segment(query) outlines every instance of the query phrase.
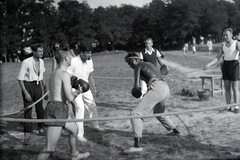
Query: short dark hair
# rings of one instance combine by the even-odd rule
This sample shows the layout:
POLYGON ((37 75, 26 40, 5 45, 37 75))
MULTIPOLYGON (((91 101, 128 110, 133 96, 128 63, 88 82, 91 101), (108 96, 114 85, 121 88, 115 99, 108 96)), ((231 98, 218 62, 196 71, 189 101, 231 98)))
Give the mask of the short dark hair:
POLYGON ((42 44, 38 43, 36 43, 32 45, 31 47, 32 51, 35 51, 33 52, 37 51, 37 48, 43 48, 42 44))
POLYGON ((151 41, 153 44, 154 42, 152 38, 146 38, 144 42, 149 41, 151 41))
POLYGON ((139 56, 134 52, 128 52, 128 53, 125 57, 124 59, 126 63, 127 62, 132 59, 139 59, 139 56))
POLYGON ((67 42, 63 42, 59 44, 59 48, 57 49, 66 51, 70 50, 69 44, 67 42))
POLYGON ((60 49, 56 51, 55 58, 58 64, 64 60, 64 58, 68 56, 69 53, 70 55, 69 51, 64 50, 60 49))

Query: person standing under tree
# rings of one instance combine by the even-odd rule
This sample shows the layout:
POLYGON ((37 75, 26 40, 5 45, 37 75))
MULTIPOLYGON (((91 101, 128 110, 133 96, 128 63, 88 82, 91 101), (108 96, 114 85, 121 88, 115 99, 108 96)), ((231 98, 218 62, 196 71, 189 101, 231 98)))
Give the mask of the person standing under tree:
MULTIPOLYGON (((153 48, 153 40, 151 38, 147 38, 144 42, 145 42, 145 47, 144 51, 140 52, 140 53, 139 57, 141 61, 145 62, 149 62, 155 65, 156 67, 157 65, 157 61, 161 67, 163 64, 161 58, 162 58, 165 56, 161 54, 157 49, 153 48)), ((140 83, 143 95, 147 92, 147 86, 145 82, 141 80, 141 82, 140 83)))
POLYGON ((203 69, 205 70, 207 69, 216 63, 224 56, 224 61, 222 67, 222 78, 224 82, 225 90, 225 94, 226 102, 227 104, 231 104, 231 90, 233 90, 233 93, 234 103, 238 103, 239 95, 238 91, 239 71, 239 62, 238 62, 240 47, 240 42, 236 40, 233 40, 233 30, 230 28, 226 28, 223 32, 223 37, 225 41, 226 42, 223 42, 219 53, 214 60, 213 60, 206 65, 203 69))
MULTIPOLYGON (((43 55, 43 49, 42 45, 38 44, 33 44, 31 47, 33 54, 33 56, 26 59, 22 62, 19 74, 18 79, 22 92, 24 107, 25 108, 26 108, 31 105, 43 96, 46 91, 46 86, 44 82, 45 81, 44 76, 45 69, 44 65, 44 61, 41 59, 43 55)), ((31 132, 33 132, 33 124, 31 123, 23 123, 24 140, 24 144, 28 145, 29 143, 29 137, 31 132)), ((36 114, 38 119, 44 119, 44 115, 43 102, 42 100, 35 104, 36 110, 36 114)), ((24 118, 28 119, 32 119, 32 108, 31 108, 24 110, 24 118)), ((38 123, 39 130, 39 134, 42 135, 44 134, 44 123, 38 123)))
POLYGON ((183 48, 183 54, 186 59, 188 51, 189 46, 187 42, 185 42, 183 48))
POLYGON ((213 44, 211 38, 209 38, 207 42, 208 50, 208 55, 212 55, 211 54, 213 48, 213 44))
POLYGON ((192 51, 193 55, 197 56, 195 55, 197 55, 196 50, 196 38, 194 37, 192 37, 192 51))

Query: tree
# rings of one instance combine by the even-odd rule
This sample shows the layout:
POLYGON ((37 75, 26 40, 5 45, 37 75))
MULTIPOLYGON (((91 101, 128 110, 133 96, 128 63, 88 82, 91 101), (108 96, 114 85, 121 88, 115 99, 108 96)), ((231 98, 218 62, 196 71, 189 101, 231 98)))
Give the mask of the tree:
POLYGON ((167 32, 168 38, 174 40, 172 41, 177 41, 182 42, 185 40, 190 40, 193 35, 195 37, 199 34, 201 26, 200 27, 199 19, 201 15, 200 5, 200 1, 196 0, 172 0, 172 3, 168 4, 167 7, 167 12, 168 14, 166 26, 168 28, 167 32))
POLYGON ((64 0, 60 2, 59 3, 59 18, 60 16, 59 20, 59 34, 63 35, 63 33, 66 37, 67 42, 68 41, 70 45, 79 44, 83 44, 88 49, 90 49, 92 44, 94 40, 94 36, 95 34, 91 27, 92 27, 92 23, 91 18, 92 14, 92 10, 86 2, 80 3, 77 1, 73 0, 69 1, 68 0, 64 0))

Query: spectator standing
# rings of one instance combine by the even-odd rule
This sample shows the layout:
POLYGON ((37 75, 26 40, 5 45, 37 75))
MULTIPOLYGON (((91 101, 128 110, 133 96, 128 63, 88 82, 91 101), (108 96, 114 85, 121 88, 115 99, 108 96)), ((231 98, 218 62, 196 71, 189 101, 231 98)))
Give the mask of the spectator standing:
POLYGON ((225 92, 226 103, 231 105, 231 90, 233 90, 233 93, 234 103, 238 103, 239 95, 238 91, 239 71, 239 60, 238 62, 240 47, 240 42, 236 40, 233 39, 233 30, 230 28, 226 28, 223 32, 223 37, 225 41, 222 43, 220 51, 216 58, 207 64, 203 69, 207 69, 216 63, 223 57, 224 57, 222 67, 222 78, 224 82, 225 92))
MULTIPOLYGON (((93 76, 94 67, 93 69, 93 62, 90 56, 87 55, 86 52, 80 52, 77 56, 72 59, 71 66, 67 69, 69 73, 73 76, 75 76, 79 79, 82 79, 87 82, 91 81, 90 85, 92 89, 96 94, 97 92, 94 79, 93 76)), ((90 89, 88 91, 81 94, 76 97, 77 108, 76 109, 76 118, 79 119, 83 119, 84 117, 85 108, 87 109, 90 118, 98 118, 97 107, 92 93, 90 89)), ((78 140, 84 142, 88 141, 87 140, 84 136, 84 129, 83 122, 77 122, 78 130, 79 128, 78 136, 78 140)), ((104 131, 104 129, 99 126, 98 121, 94 121, 93 123, 92 121, 92 126, 95 130, 100 131, 104 131)))
POLYGON ((184 43, 183 50, 183 54, 186 59, 187 55, 189 47, 188 43, 186 43, 188 42, 184 43))
MULTIPOLYGON (((44 61, 41 59, 43 55, 43 47, 39 44, 35 44, 31 47, 33 54, 33 56, 26 59, 22 62, 18 78, 19 83, 22 91, 24 107, 25 108, 31 105, 43 96, 44 92, 46 92, 46 86, 44 82, 44 71, 45 73, 44 61)), ((23 125, 24 139, 24 144, 28 145, 29 141, 29 135, 33 130, 33 124, 31 123, 24 123, 23 125)), ((42 100, 35 104, 37 117, 39 119, 44 119, 44 115, 43 102, 42 100)), ((29 119, 33 118, 32 117, 32 108, 31 108, 24 110, 24 118, 29 119)), ((39 134, 43 135, 44 133, 44 123, 38 123, 39 130, 39 134)))
POLYGON ((197 56, 195 55, 197 55, 196 48, 196 38, 194 37, 192 37, 192 51, 193 55, 197 56))
POLYGON ((211 38, 209 38, 207 42, 208 50, 208 55, 212 55, 211 54, 213 48, 213 44, 211 38))
MULTIPOLYGON (((145 62, 149 62, 155 65, 156 67, 157 65, 157 61, 161 67, 162 64, 163 65, 161 58, 165 57, 163 56, 165 55, 161 55, 161 54, 157 49, 153 48, 153 40, 151 38, 147 38, 144 42, 145 42, 145 49, 141 52, 140 53, 139 57, 141 61, 145 62)), ((140 84, 142 92, 142 96, 143 95, 147 92, 147 86, 145 82, 141 80, 140 83, 142 84, 140 84)))

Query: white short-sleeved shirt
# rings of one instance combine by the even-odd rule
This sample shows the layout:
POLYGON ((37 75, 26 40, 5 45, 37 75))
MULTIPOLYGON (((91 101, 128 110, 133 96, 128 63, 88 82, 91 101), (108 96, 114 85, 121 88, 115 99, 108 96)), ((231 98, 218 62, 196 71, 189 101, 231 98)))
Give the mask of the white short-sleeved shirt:
POLYGON ((72 57, 71 66, 69 66, 67 70, 70 74, 75 76, 86 81, 87 83, 88 81, 88 80, 90 73, 94 71, 92 59, 88 60, 84 63, 82 61, 80 57, 78 56, 77 56, 73 58, 72 57))
POLYGON ((18 78, 18 80, 29 81, 27 82, 34 81, 39 81, 43 80, 43 73, 45 72, 44 61, 41 59, 39 59, 39 66, 40 64, 39 69, 39 73, 36 72, 38 72, 36 68, 36 63, 33 58, 34 57, 30 57, 26 59, 22 62, 18 78))
MULTIPOLYGON (((152 48, 151 49, 150 51, 145 48, 145 54, 147 54, 152 55, 152 51, 153 53, 155 49, 156 53, 156 57, 158 58, 162 57, 161 56, 160 52, 156 49, 152 48)), ((143 59, 143 54, 144 53, 140 52, 139 57, 141 59, 143 59)))

